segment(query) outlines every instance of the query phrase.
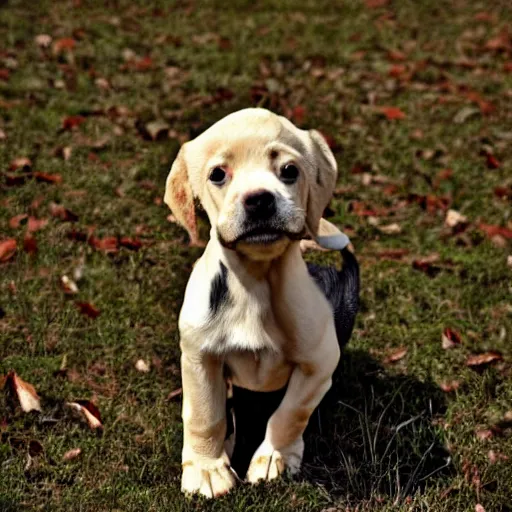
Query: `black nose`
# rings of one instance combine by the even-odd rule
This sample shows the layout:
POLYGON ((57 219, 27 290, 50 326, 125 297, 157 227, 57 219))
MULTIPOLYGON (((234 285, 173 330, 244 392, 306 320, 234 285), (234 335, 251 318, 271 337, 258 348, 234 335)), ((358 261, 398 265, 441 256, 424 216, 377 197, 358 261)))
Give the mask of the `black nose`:
POLYGON ((254 219, 267 219, 274 215, 276 208, 276 201, 273 193, 266 191, 256 191, 245 196, 244 201, 245 210, 250 217, 254 219))

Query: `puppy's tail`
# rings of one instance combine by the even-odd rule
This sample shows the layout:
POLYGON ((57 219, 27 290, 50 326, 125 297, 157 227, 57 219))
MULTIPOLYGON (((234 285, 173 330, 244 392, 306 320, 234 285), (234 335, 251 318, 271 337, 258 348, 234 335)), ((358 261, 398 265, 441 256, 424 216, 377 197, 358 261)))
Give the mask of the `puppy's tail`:
POLYGON ((360 276, 358 263, 356 257, 349 249, 350 241, 347 235, 343 233, 335 226, 326 220, 321 218, 316 243, 322 248, 330 250, 339 250, 343 259, 343 266, 341 270, 330 267, 321 267, 308 263, 309 272, 323 291, 333 309, 336 330, 339 344, 342 348, 350 339, 359 305, 360 276))

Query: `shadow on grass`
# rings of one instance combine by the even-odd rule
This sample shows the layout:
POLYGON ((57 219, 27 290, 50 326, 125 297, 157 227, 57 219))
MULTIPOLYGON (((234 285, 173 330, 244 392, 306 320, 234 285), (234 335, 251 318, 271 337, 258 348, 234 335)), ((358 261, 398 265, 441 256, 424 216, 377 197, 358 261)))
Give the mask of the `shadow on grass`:
MULTIPOLYGON (((409 376, 390 376, 378 362, 362 351, 347 350, 334 381, 333 387, 311 419, 305 435, 306 448, 302 477, 307 481, 324 486, 333 496, 343 496, 357 500, 378 496, 385 496, 398 501, 437 479, 447 477, 451 472, 449 453, 444 448, 441 433, 434 424, 436 418, 444 413, 445 407, 443 394, 433 383, 419 381, 409 376)), ((283 391, 262 394, 236 389, 233 400, 236 413, 237 429, 237 442, 232 463, 240 476, 244 475, 251 455, 264 437, 266 421, 283 396, 283 391)))

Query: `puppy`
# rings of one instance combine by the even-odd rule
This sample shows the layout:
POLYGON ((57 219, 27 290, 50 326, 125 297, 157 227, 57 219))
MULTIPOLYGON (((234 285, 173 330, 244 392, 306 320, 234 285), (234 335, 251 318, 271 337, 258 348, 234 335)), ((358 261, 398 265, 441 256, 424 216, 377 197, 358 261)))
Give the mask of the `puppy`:
POLYGON ((340 347, 350 338, 358 303, 359 277, 356 259, 346 248, 349 239, 321 216, 331 197, 337 176, 336 160, 319 132, 300 130, 286 119, 263 109, 245 109, 227 116, 181 148, 167 179, 164 200, 189 234, 192 243, 198 242, 194 202, 197 197, 208 214, 211 225, 210 239, 202 256, 196 263, 188 283, 179 319, 183 400, 182 491, 214 497, 224 494, 235 485, 236 475, 230 465, 231 445, 226 442, 227 426, 226 402, 229 382, 237 388, 257 392, 284 390, 282 398, 266 423, 264 438, 252 457, 246 475, 248 482, 274 479, 286 470, 293 474, 299 470, 304 450, 303 434, 311 415, 330 387, 340 356, 340 347), (305 265, 299 241, 311 236, 320 246, 342 250, 344 270, 305 265))

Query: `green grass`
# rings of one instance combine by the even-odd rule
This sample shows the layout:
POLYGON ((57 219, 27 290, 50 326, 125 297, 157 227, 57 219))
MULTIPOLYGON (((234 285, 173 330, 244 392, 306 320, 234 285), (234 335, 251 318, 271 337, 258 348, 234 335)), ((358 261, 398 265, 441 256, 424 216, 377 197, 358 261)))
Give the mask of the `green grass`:
MULTIPOLYGON (((212 2, 31 2, 7 1, 0 8, 0 68, 10 70, 7 80, 0 80, 0 152, 0 239, 16 238, 19 248, 14 258, 0 266, 0 375, 12 369, 35 386, 42 400, 43 414, 24 414, 0 393, 0 510, 280 510, 372 510, 473 511, 478 502, 488 511, 510 510, 512 499, 511 431, 512 383, 509 238, 490 240, 478 226, 480 222, 511 228, 511 151, 512 51, 504 31, 512 11, 505 3, 393 1, 372 9, 363 2, 238 1, 227 6, 212 2), (167 219, 169 212, 161 202, 165 178, 181 141, 193 137, 229 112, 256 104, 290 116, 297 106, 306 110, 293 119, 303 127, 316 128, 331 137, 340 169, 339 190, 331 204, 329 218, 350 233, 362 268, 362 308, 343 365, 344 378, 334 386, 327 414, 313 419, 301 478, 253 488, 243 486, 218 501, 185 500, 179 492, 181 436, 180 399, 167 396, 180 386, 177 318, 187 278, 202 250, 188 247, 185 232, 167 219), (69 237, 70 230, 85 233, 94 226, 95 237, 132 237, 144 241, 138 252, 124 247, 110 255, 69 237), (93 398, 103 415, 104 431, 99 436, 69 413, 63 402, 93 398), (457 234, 444 225, 445 213, 413 199, 426 196, 448 196, 452 207, 468 217, 469 227, 457 234), (26 171, 8 169, 13 159, 30 157, 33 171, 62 175, 62 183, 50 184, 28 179, 24 184, 8 187, 9 179, 26 171), (11 229, 8 220, 23 213, 50 221, 36 234, 37 255, 22 250, 26 224, 11 229), (77 40, 71 53, 39 48, 33 39, 41 34, 77 40), (369 217, 358 215, 358 202, 365 202, 364 209, 392 209, 376 220, 382 225, 399 223, 401 233, 385 235, 369 217), (465 366, 469 355, 498 350, 504 361, 474 369, 465 366), (78 296, 65 296, 59 283, 63 274, 72 277, 77 268, 83 269, 78 296), (168 122, 171 138, 149 141, 144 128, 153 120, 168 122), (440 337, 447 326, 461 333, 462 346, 444 351, 440 337), (73 224, 51 216, 50 203, 60 203, 79 217, 73 224), (438 252, 432 276, 413 268, 412 261, 438 252), (149 69, 137 70, 123 57, 128 49, 151 60, 149 69), (388 120, 377 111, 378 106, 400 107, 406 119, 388 120), (102 313, 94 320, 80 313, 75 301, 93 303, 102 313), (85 121, 74 130, 62 130, 63 118, 81 114, 85 121), (409 252, 394 262, 381 256, 392 248, 409 252), (79 458, 63 462, 63 454, 74 447, 83 449, 79 458), (140 357, 152 365, 149 374, 140 373, 134 367, 140 357), (492 152, 501 164, 496 170, 487 167, 485 153, 492 152), (394 364, 386 358, 404 346, 408 353, 394 364), (38 440, 44 451, 30 457, 29 442, 38 440), (458 380, 458 390, 444 393, 441 383, 458 380), (493 103, 494 111, 482 114, 478 99, 493 103), (436 182, 436 175, 445 168, 454 171, 450 178, 436 182), (485 45, 502 34, 503 44, 493 51, 485 45), (405 65, 398 79, 388 74, 392 65, 405 65), (509 187, 508 199, 496 196, 495 187, 509 187), (469 107, 474 109, 463 123, 453 121, 469 107), (58 155, 62 147, 72 148, 68 161, 58 155), (489 439, 476 434, 491 428, 489 439), (351 172, 358 165, 368 174, 351 172), (56 373, 65 361, 67 372, 56 373)), ((318 262, 324 255, 307 255, 318 262)))

